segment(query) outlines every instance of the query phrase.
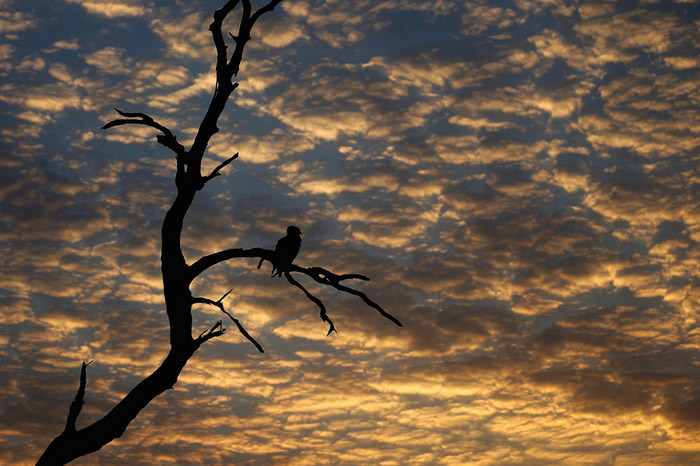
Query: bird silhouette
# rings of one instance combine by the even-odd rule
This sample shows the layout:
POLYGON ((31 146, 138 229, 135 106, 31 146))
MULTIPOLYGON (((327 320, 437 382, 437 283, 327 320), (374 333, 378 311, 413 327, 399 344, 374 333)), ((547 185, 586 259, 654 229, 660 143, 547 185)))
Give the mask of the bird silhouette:
MULTIPOLYGON (((273 266, 271 277, 277 276, 281 277, 283 273, 287 271, 288 267, 290 266, 300 250, 301 242, 301 230, 295 226, 289 226, 287 229, 287 235, 277 241, 274 253, 273 266)), ((263 262, 262 258, 257 266, 260 268, 263 262)))

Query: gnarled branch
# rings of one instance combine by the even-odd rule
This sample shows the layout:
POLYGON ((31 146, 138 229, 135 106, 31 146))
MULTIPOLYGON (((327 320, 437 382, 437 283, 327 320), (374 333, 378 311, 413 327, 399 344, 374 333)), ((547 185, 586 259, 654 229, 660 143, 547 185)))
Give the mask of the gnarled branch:
MULTIPOLYGON (((247 257, 275 262, 275 251, 261 248, 224 250, 201 258, 188 266, 181 249, 181 236, 185 217, 198 191, 210 180, 219 175, 223 168, 237 158, 237 154, 220 163, 208 176, 201 176, 202 159, 212 136, 219 131, 217 123, 229 97, 239 84, 231 80, 238 74, 245 44, 250 40, 251 28, 262 15, 274 9, 283 0, 269 0, 266 5, 254 12, 250 0, 227 0, 225 5, 214 13, 214 19, 210 26, 216 50, 216 89, 189 150, 184 148, 169 129, 143 113, 130 113, 115 109, 121 117, 104 124, 103 129, 124 125, 142 125, 151 127, 161 132, 157 137, 158 142, 175 152, 177 159, 177 168, 175 179, 177 194, 164 219, 161 231, 161 268, 163 279, 163 291, 170 328, 170 349, 162 364, 138 384, 102 418, 81 430, 76 430, 75 425, 83 404, 86 384, 86 363, 82 364, 80 386, 70 407, 64 431, 49 444, 38 464, 64 464, 76 458, 98 450, 113 440, 122 436, 130 422, 156 397, 173 387, 186 364, 203 343, 226 333, 221 319, 194 339, 192 333, 192 305, 197 303, 216 306, 233 321, 242 335, 252 342, 261 353, 262 348, 250 335, 235 317, 225 309, 223 301, 230 291, 216 301, 202 297, 192 297, 190 286, 193 280, 210 267, 229 259, 247 257), (243 5, 238 35, 233 37, 236 46, 229 59, 222 29, 224 20, 239 3, 243 5)), ((379 311, 381 315, 400 326, 400 322, 360 291, 346 286, 342 282, 353 279, 370 280, 366 276, 358 274, 336 274, 320 267, 306 268, 291 264, 284 273, 289 283, 302 290, 307 297, 319 307, 323 321, 330 325, 329 334, 336 330, 322 302, 291 275, 297 273, 306 275, 316 282, 359 297, 368 305, 379 311)))
POLYGON ((157 141, 174 152, 178 158, 185 154, 185 149, 176 139, 176 137, 168 128, 157 122, 151 117, 143 113, 137 112, 123 112, 116 108, 115 111, 126 118, 113 120, 105 124, 101 129, 108 129, 117 126, 132 124, 150 126, 160 131, 164 134, 157 136, 157 141))
POLYGON ((193 263, 189 268, 190 281, 193 280, 207 269, 221 262, 237 258, 259 258, 272 262, 275 254, 273 250, 258 248, 247 249, 237 248, 220 251, 203 257, 193 263))

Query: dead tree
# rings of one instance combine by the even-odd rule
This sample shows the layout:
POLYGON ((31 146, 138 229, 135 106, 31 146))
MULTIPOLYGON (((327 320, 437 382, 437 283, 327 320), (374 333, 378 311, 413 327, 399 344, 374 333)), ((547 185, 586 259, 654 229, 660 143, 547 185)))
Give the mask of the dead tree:
MULTIPOLYGON (((161 233, 161 266, 165 303, 170 329, 170 350, 160 367, 134 387, 115 407, 99 420, 81 429, 76 429, 76 421, 83 406, 86 387, 86 363, 82 364, 79 388, 69 410, 64 430, 49 445, 37 463, 41 465, 65 464, 79 457, 94 452, 123 435, 128 425, 148 403, 175 384, 186 363, 204 343, 225 333, 225 329, 221 320, 197 336, 192 335, 192 307, 196 304, 203 304, 217 307, 232 320, 240 332, 262 352, 262 348, 224 307, 223 300, 228 293, 218 300, 193 296, 190 289, 192 282, 207 269, 221 262, 241 258, 253 258, 274 262, 274 250, 260 248, 223 250, 200 258, 192 263, 187 262, 181 250, 181 233, 185 217, 196 194, 210 181, 221 174, 222 169, 237 158, 238 154, 231 156, 207 175, 201 174, 202 160, 210 140, 218 130, 217 122, 229 97, 238 86, 235 80, 252 27, 262 15, 273 10, 283 0, 273 0, 257 10, 253 9, 250 0, 230 0, 214 13, 210 27, 216 52, 216 84, 214 94, 191 147, 186 149, 171 131, 146 114, 117 111, 122 118, 108 122, 103 129, 124 125, 146 125, 158 130, 157 142, 174 152, 176 159, 175 185, 176 196, 163 221, 161 233), (235 47, 229 58, 222 30, 223 21, 240 2, 242 9, 238 34, 231 34, 235 47)), ((316 282, 359 297, 368 305, 399 326, 400 322, 381 308, 361 291, 345 286, 346 281, 351 279, 370 280, 361 274, 337 274, 320 267, 303 267, 292 263, 283 274, 288 282, 302 291, 320 310, 321 319, 329 325, 328 335, 336 329, 322 301, 308 291, 293 275, 304 275, 316 282)))

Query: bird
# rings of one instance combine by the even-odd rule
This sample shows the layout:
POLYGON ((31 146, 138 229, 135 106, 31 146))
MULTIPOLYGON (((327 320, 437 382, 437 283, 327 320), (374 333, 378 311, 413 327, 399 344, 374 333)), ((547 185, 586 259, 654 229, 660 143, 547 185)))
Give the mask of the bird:
MULTIPOLYGON (((276 276, 281 277, 282 275, 292 263, 299 252, 302 240, 301 239, 302 232, 297 226, 288 226, 286 235, 278 240, 275 247, 273 259, 273 269, 270 277, 276 276)), ((260 268, 263 262, 262 258, 257 266, 260 268)))

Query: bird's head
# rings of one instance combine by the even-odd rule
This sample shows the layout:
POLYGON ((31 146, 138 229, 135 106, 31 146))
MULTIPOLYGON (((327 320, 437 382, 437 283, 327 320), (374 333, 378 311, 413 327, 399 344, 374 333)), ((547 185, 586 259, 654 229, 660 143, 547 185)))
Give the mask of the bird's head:
POLYGON ((290 235, 301 235, 302 233, 300 229, 296 226, 288 226, 287 230, 287 234, 290 235))

